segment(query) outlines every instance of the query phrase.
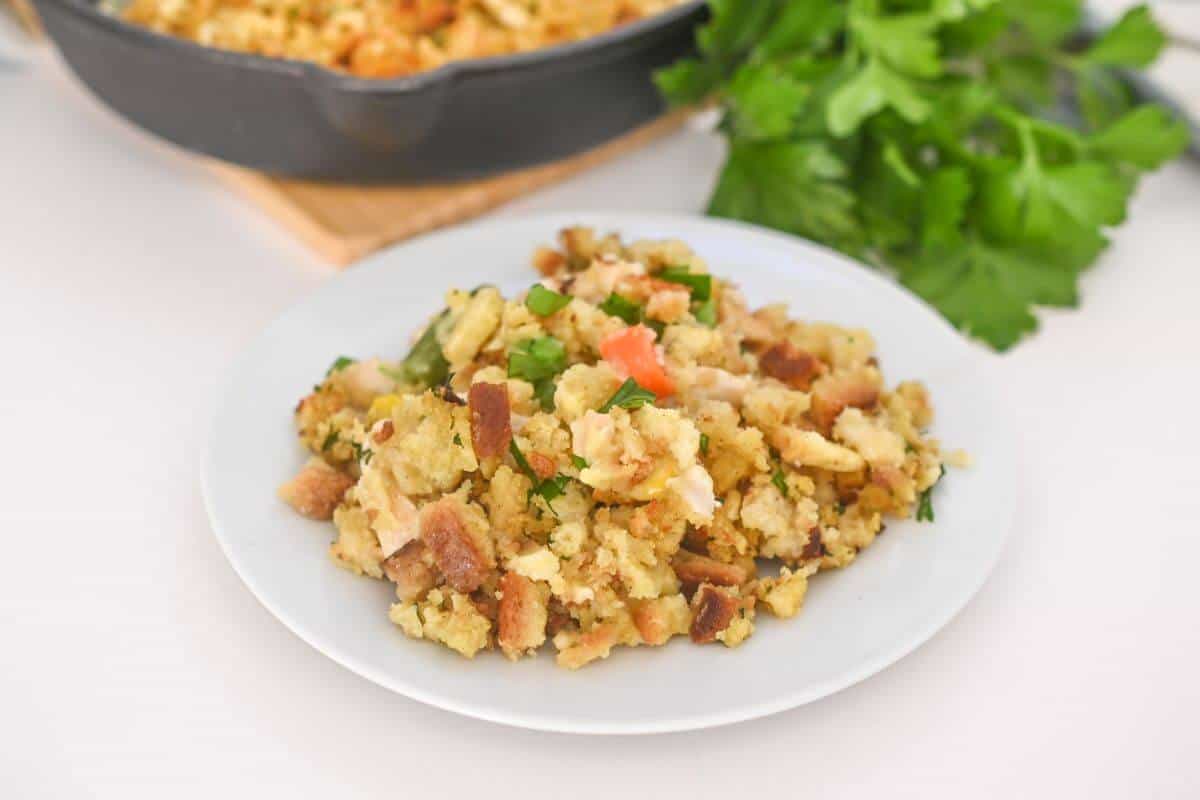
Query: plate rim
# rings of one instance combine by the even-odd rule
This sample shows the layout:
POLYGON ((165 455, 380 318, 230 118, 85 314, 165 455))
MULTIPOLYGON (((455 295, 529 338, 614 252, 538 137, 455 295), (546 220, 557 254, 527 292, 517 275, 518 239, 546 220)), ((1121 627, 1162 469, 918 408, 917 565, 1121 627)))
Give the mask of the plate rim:
MULTIPOLYGON (((560 718, 533 712, 503 712, 459 701, 455 696, 425 689, 327 645, 300 620, 271 600, 237 559, 213 501, 212 476, 216 468, 216 431, 236 384, 258 345, 290 316, 315 303, 334 286, 386 268, 410 242, 372 255, 349 272, 341 272, 322 282, 282 310, 242 344, 218 383, 217 401, 208 421, 201 485, 204 506, 214 537, 230 566, 257 602, 296 636, 325 657, 374 684, 425 705, 486 722, 544 732, 589 735, 647 735, 708 729, 766 717, 799 707, 847 689, 883 671, 923 645, 946 626, 977 596, 995 569, 1010 540, 1019 500, 1015 473, 1007 476, 1014 502, 1005 515, 1002 531, 968 590, 900 643, 831 679, 781 693, 770 700, 722 711, 644 720, 569 723, 560 718)), ((646 213, 594 209, 521 214, 489 218, 435 232, 412 241, 421 244, 453 239, 466 233, 481 235, 513 225, 540 225, 551 231, 570 224, 596 225, 618 231, 628 224, 669 228, 675 225, 712 227, 744 235, 759 236, 818 257, 811 267, 849 271, 855 278, 873 283, 896 298, 917 305, 922 313, 935 319, 944 333, 958 343, 957 359, 971 358, 976 348, 927 303, 881 273, 819 243, 740 221, 692 214, 654 212, 646 213)), ((992 385, 991 379, 977 368, 973 377, 984 386, 992 385)), ((1013 444, 1008 460, 1013 467, 1019 456, 1013 437, 1004 437, 1013 444)), ((1000 416, 998 424, 1007 427, 1009 422, 1000 416)))

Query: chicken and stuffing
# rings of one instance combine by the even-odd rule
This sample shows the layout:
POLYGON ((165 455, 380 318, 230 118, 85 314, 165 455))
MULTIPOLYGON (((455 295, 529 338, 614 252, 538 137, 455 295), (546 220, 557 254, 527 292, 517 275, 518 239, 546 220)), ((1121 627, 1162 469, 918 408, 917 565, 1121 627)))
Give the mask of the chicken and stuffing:
POLYGON ((266 56, 308 61, 365 78, 389 78, 433 69, 448 62, 522 52, 589 37, 681 4, 682 0, 432 0, 111 0, 105 5, 127 21, 211 47, 266 56))
POLYGON ((301 515, 334 523, 333 561, 351 571, 396 585, 389 617, 408 637, 437 641, 468 657, 493 648, 516 660, 552 643, 559 665, 573 669, 608 656, 615 646, 662 645, 676 635, 735 648, 753 632, 758 612, 789 619, 800 611, 813 574, 848 566, 892 518, 932 519, 931 491, 945 470, 938 442, 924 434, 934 417, 930 397, 919 382, 886 386, 868 331, 793 320, 779 304, 752 311, 735 285, 712 276, 701 258, 679 241, 624 242, 582 227, 563 230, 559 249, 539 248, 532 259, 542 278, 522 296, 508 301, 493 287, 453 291, 401 361, 339 358, 295 411, 295 428, 312 458, 279 492, 301 515))

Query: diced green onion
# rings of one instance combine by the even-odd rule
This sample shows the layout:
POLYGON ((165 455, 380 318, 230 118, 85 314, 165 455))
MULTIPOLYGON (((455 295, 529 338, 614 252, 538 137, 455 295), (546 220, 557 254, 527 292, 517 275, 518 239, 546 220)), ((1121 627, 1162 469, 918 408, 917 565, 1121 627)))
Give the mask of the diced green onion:
POLYGON ((356 363, 356 360, 347 356, 339 356, 327 370, 326 375, 327 377, 333 373, 338 372, 355 363, 356 363))
POLYGON ((444 382, 449 374, 449 364, 444 357, 439 338, 447 334, 452 323, 449 309, 445 309, 425 330, 397 370, 380 366, 380 373, 400 382, 409 382, 428 387, 435 386, 444 382))
POLYGON ((642 306, 616 293, 612 293, 599 305, 600 309, 609 315, 623 320, 629 325, 636 325, 644 319, 644 311, 642 306))
POLYGON ((707 301, 694 303, 691 310, 693 315, 697 321, 706 326, 712 328, 716 327, 717 321, 717 310, 715 298, 710 297, 707 301))
POLYGON ((539 316, 547 317, 565 308, 571 302, 571 297, 551 290, 540 284, 535 284, 530 288, 525 301, 525 305, 530 311, 539 316))
POLYGON ((554 410, 555 406, 555 400, 556 384, 553 379, 548 377, 537 381, 534 385, 534 395, 538 400, 543 410, 549 412, 554 410))
POLYGON ((525 380, 535 384, 541 380, 552 377, 565 369, 567 357, 565 347, 557 338, 546 336, 522 341, 515 344, 509 354, 508 367, 508 376, 525 380))
POLYGON ((710 275, 701 273, 691 273, 687 267, 680 266, 666 268, 655 276, 661 280, 690 287, 692 299, 701 302, 709 300, 712 295, 712 280, 710 275))
POLYGON ((932 485, 920 493, 916 515, 916 520, 931 522, 935 521, 935 515, 931 499, 932 492, 945 473, 945 467, 942 465, 938 480, 932 485))

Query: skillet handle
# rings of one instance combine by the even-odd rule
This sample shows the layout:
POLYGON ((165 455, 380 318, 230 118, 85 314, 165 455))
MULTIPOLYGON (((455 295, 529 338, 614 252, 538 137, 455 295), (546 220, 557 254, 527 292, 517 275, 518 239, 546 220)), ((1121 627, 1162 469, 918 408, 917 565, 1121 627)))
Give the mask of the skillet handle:
POLYGON ((316 106, 332 127, 365 147, 381 154, 391 154, 411 148, 428 137, 440 118, 451 81, 447 75, 431 81, 426 74, 398 80, 359 79, 333 73, 323 68, 306 65, 306 78, 316 106))

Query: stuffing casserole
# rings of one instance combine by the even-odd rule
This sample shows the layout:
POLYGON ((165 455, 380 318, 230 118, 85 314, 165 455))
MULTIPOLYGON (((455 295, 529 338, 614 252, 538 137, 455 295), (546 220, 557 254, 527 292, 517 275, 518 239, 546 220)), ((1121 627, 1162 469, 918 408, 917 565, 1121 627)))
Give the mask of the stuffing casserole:
POLYGON ((883 529, 885 518, 931 518, 930 493, 944 471, 938 443, 924 434, 934 414, 926 389, 913 381, 887 388, 868 331, 792 320, 782 305, 751 311, 735 285, 711 276, 703 260, 680 241, 625 242, 582 227, 562 231, 560 249, 538 248, 533 261, 543 278, 522 297, 508 301, 492 286, 448 292, 446 307, 426 326, 403 361, 339 359, 295 411, 295 425, 311 460, 279 493, 302 515, 333 522, 338 532, 329 552, 338 564, 356 573, 394 583, 397 599, 388 616, 409 637, 437 641, 468 657, 492 648, 515 660, 552 642, 559 665, 573 669, 607 656, 615 646, 662 645, 674 636, 735 647, 751 635, 759 611, 787 619, 800 612, 811 575, 847 566, 883 529))
POLYGON ((686 0, 132 0, 117 11, 122 18, 135 24, 217 48, 273 57, 310 61, 366 78, 388 78, 429 70, 453 61, 522 52, 589 37, 680 4, 686 0))

